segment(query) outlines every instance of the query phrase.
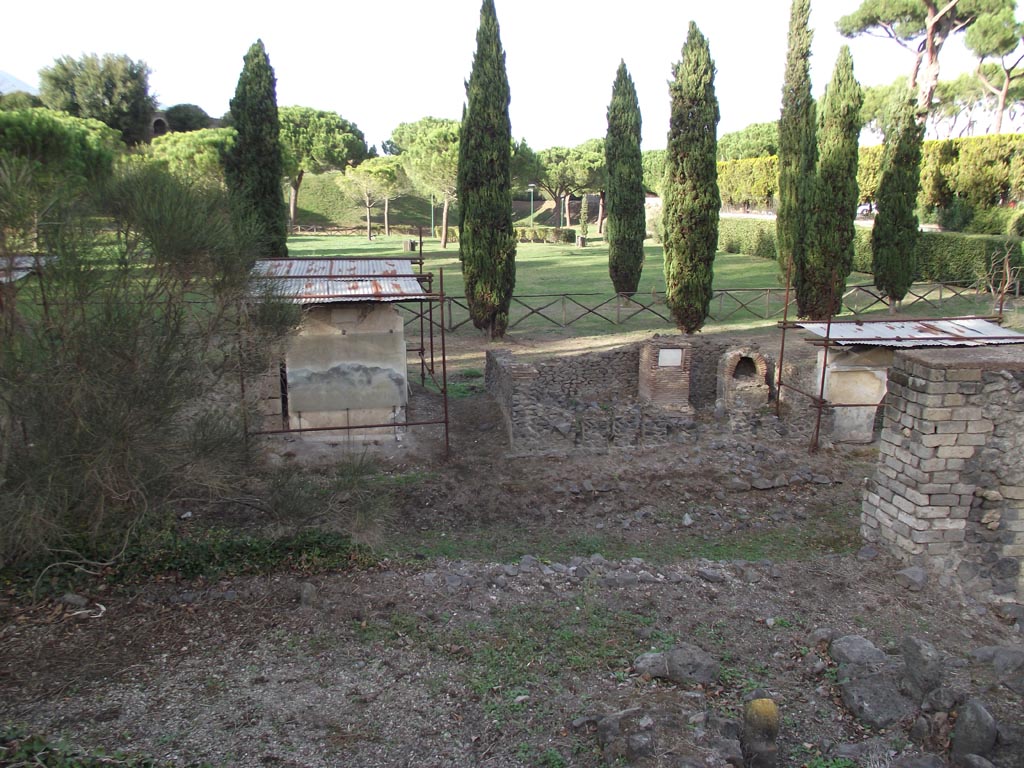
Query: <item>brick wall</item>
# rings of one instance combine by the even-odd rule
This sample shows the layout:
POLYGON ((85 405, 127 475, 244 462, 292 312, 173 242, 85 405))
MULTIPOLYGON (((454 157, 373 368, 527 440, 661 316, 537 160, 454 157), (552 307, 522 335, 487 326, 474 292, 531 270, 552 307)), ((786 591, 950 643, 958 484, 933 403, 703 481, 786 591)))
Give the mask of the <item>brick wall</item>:
POLYGON ((862 516, 862 534, 870 541, 880 542, 905 560, 924 563, 946 574, 955 574, 968 593, 989 600, 1024 600, 1021 566, 1024 558, 1024 347, 1007 345, 999 347, 915 350, 897 353, 889 373, 879 464, 865 491, 862 516))
POLYGON ((660 338, 656 337, 640 346, 637 393, 640 400, 662 407, 685 411, 690 411, 690 374, 692 363, 692 349, 690 344, 673 338, 660 338), (661 359, 666 352, 674 355, 672 363, 666 363, 661 359))

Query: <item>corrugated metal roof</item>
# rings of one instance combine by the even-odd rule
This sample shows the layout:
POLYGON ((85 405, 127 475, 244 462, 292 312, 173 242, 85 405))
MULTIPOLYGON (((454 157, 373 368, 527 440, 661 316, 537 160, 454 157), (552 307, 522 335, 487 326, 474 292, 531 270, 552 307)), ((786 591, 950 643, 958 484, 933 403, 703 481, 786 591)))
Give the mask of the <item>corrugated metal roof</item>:
POLYGON ((842 345, 866 345, 896 347, 947 346, 980 346, 1002 344, 1024 343, 1024 334, 1000 326, 992 322, 977 318, 950 318, 942 320, 846 322, 833 323, 829 332, 827 323, 799 322, 801 327, 821 337, 829 336, 831 342, 842 345))
POLYGON ((46 256, 22 255, 15 255, 0 258, 0 282, 5 283, 15 282, 37 271, 37 261, 45 263, 50 257, 46 256))
POLYGON ((283 295, 300 304, 318 304, 361 301, 392 302, 420 298, 427 295, 414 275, 411 261, 407 259, 368 259, 364 260, 323 258, 319 259, 287 259, 259 260, 254 267, 259 276, 275 281, 283 295))

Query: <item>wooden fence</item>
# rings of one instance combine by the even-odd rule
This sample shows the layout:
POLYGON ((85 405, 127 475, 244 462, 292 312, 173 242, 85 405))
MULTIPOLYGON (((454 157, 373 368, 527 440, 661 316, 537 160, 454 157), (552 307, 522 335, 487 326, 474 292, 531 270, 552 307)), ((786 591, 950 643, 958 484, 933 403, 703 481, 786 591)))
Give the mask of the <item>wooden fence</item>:
MULTIPOLYGON (((566 328, 583 325, 601 325, 643 327, 675 326, 662 293, 625 295, 583 293, 579 294, 537 294, 512 296, 508 329, 545 327, 566 328)), ((746 320, 780 320, 784 317, 785 288, 726 289, 714 291, 708 321, 718 323, 746 320)), ((933 315, 940 315, 952 299, 982 300, 988 296, 973 285, 942 283, 914 283, 901 304, 904 309, 913 306, 926 309, 933 315)), ((843 297, 843 311, 854 316, 885 309, 888 305, 881 293, 871 284, 848 285, 843 297)), ((448 331, 456 331, 471 324, 465 297, 449 295, 444 300, 445 326, 448 331)), ((416 321, 421 310, 415 304, 400 304, 408 315, 406 325, 416 321)), ((795 299, 791 291, 789 317, 796 319, 795 299)))

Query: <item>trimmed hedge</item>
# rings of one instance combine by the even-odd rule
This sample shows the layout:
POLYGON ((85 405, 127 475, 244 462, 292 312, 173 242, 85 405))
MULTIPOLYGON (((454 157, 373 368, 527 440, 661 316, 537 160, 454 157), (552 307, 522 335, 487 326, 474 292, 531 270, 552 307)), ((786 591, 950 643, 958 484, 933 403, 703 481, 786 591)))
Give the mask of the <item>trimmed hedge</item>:
MULTIPOLYGON (((297 224, 349 228, 365 227, 365 210, 347 199, 337 184, 337 179, 344 175, 338 171, 331 171, 321 174, 306 174, 300 187, 298 201, 297 224)), ((287 200, 288 188, 285 184, 285 194, 287 200)))
POLYGON ((1002 259, 1008 246, 1012 248, 1011 261, 1014 266, 1021 266, 1024 262, 1022 255, 1022 239, 1017 237, 985 235, 971 235, 949 232, 922 232, 918 240, 918 255, 921 279, 949 282, 969 282, 984 278, 988 273, 994 260, 1002 259))
MULTIPOLYGON (((936 232, 922 231, 917 242, 918 279, 945 282, 974 282, 987 274, 994 260, 1002 258, 1008 246, 1012 247, 1011 260, 1015 266, 1024 265, 1024 240, 1018 237, 983 235, 969 235, 953 232, 936 232)), ((772 259, 776 259, 775 222, 767 219, 721 218, 719 226, 718 250, 727 253, 739 253, 772 259)), ((871 274, 871 228, 855 227, 853 270, 871 274)))
POLYGON ((553 243, 576 244, 576 230, 571 228, 547 227, 515 227, 516 238, 520 242, 534 242, 553 243))
POLYGON ((719 221, 718 251, 729 253, 739 253, 773 260, 777 258, 776 239, 776 225, 774 220, 766 219, 721 217, 719 221))

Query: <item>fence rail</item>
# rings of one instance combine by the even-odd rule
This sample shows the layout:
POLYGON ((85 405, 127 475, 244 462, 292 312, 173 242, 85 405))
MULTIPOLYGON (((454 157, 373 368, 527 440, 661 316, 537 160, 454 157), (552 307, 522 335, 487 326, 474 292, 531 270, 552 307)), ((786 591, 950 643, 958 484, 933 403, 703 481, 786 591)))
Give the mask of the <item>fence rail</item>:
MULTIPOLYGON (((651 327, 661 324, 675 327, 662 292, 640 295, 580 293, 576 294, 536 294, 513 296, 510 310, 509 329, 531 326, 567 328, 591 322, 616 326, 642 327, 646 320, 651 327)), ((725 289, 714 291, 710 307, 709 321, 718 322, 749 319, 764 320, 782 319, 785 313, 785 288, 725 289)), ((935 313, 941 313, 943 304, 955 299, 980 299, 987 294, 970 284, 921 282, 912 285, 902 303, 904 309, 914 305, 926 307, 935 313)), ((856 316, 888 307, 886 298, 871 284, 848 285, 843 297, 843 312, 856 316)), ((455 331, 471 324, 468 307, 464 296, 445 296, 445 329, 455 331)), ((420 309, 414 305, 399 304, 407 316, 405 322, 410 325, 420 317, 420 309)), ((795 297, 790 292, 789 315, 795 317, 795 297)))

